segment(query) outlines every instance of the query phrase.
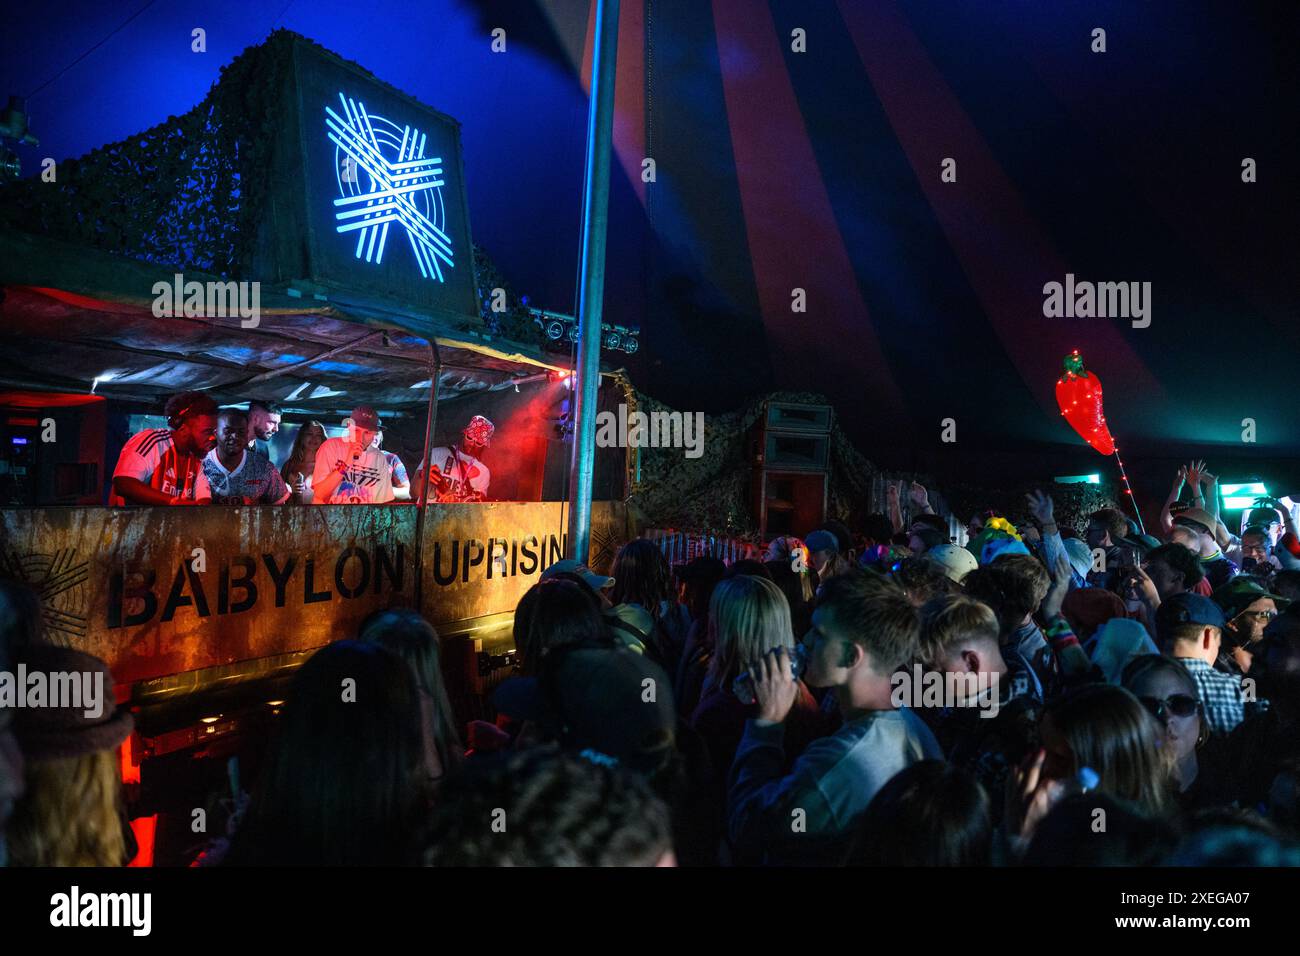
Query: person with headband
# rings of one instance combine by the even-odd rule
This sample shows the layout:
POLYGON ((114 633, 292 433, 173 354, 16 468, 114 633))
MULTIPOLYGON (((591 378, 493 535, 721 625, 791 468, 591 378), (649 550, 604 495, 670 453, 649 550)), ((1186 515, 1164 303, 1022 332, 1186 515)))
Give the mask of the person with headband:
POLYGON ((381 430, 381 423, 375 409, 363 405, 355 408, 345 423, 348 429, 347 435, 326 440, 317 451, 311 486, 314 504, 384 504, 394 500, 390 467, 382 452, 373 446, 375 437, 381 430))
MULTIPOLYGON (((429 456, 429 479, 426 490, 430 501, 447 502, 472 502, 485 500, 490 483, 490 471, 480 459, 490 444, 495 428, 492 422, 482 415, 474 415, 463 431, 461 441, 452 447, 443 446, 432 449, 429 456)), ((416 500, 426 487, 422 465, 414 483, 416 500)))
POLYGON ((200 391, 179 393, 168 400, 165 407, 168 427, 145 429, 131 437, 121 451, 113 475, 109 506, 142 505, 190 505, 210 503, 211 493, 202 463, 204 456, 215 447, 218 406, 210 396, 200 391))

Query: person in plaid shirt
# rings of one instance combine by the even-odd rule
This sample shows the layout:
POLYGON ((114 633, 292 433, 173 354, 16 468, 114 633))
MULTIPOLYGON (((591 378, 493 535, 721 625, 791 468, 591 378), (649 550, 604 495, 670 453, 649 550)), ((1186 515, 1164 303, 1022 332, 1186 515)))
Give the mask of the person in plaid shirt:
POLYGON ((1192 593, 1181 593, 1172 596, 1161 605, 1157 613, 1157 629, 1162 649, 1181 663, 1191 674, 1204 707, 1207 725, 1214 734, 1227 734, 1244 720, 1244 697, 1240 678, 1215 669, 1213 665, 1219 654, 1225 620, 1221 609, 1206 597, 1192 593))

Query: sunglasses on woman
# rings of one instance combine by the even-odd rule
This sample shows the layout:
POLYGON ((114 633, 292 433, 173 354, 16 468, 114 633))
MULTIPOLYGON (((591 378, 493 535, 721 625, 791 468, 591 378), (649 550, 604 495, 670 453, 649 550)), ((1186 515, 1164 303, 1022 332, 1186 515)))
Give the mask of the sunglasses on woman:
POLYGON ((1139 697, 1140 702, 1158 719, 1163 719, 1166 713, 1179 718, 1187 718, 1197 713, 1198 707, 1198 700, 1190 695, 1176 694, 1164 699, 1149 697, 1139 697))

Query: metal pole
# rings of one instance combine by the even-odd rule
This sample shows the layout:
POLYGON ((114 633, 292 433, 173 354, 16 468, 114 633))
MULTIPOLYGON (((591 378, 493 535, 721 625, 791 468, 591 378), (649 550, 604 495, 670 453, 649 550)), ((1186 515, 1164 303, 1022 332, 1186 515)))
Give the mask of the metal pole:
MULTIPOLYGON (((421 469, 424 477, 420 490, 420 499, 418 503, 415 550, 415 610, 424 615, 423 598, 423 576, 424 530, 428 496, 429 456, 435 428, 442 366, 439 348, 434 338, 429 338, 431 382, 421 469)), ((411 487, 414 491, 414 480, 411 487)))
POLYGON ((591 506, 595 458, 595 421, 597 405, 609 189, 619 0, 597 0, 588 126, 579 277, 577 371, 573 445, 570 474, 568 556, 585 563, 588 559, 591 527, 591 506))

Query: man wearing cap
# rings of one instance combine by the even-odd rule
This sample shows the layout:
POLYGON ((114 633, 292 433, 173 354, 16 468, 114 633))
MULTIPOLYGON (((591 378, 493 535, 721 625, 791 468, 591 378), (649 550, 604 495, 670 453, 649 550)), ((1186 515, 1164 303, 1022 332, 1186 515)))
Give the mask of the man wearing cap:
POLYGON ((1285 598, 1267 591, 1255 581, 1247 577, 1237 577, 1215 591, 1212 599, 1222 610, 1226 622, 1224 635, 1231 647, 1231 657, 1244 674, 1250 670, 1253 649, 1263 638, 1265 629, 1290 602, 1285 598))
POLYGON ((954 543, 945 543, 926 551, 925 558, 956 584, 961 584, 966 575, 977 568, 978 564, 974 556, 966 548, 954 543))
MULTIPOLYGON (((472 502, 485 500, 491 479, 490 471, 481 459, 491 442, 495 427, 491 421, 482 415, 474 415, 462 432, 462 440, 452 447, 442 446, 430 450, 428 491, 429 499, 441 502, 472 502)), ((424 468, 422 464, 415 478, 416 499, 425 487, 424 468)))
POLYGON ((1178 593, 1161 604, 1155 616, 1160 647, 1186 667, 1196 684, 1199 696, 1204 706, 1207 726, 1215 734, 1226 734, 1244 720, 1244 698, 1240 677, 1217 670, 1213 666, 1219 655, 1225 619, 1219 607, 1206 597, 1191 593, 1178 593))
POLYGON ((849 565, 839 560, 839 542, 831 531, 818 529, 806 536, 804 541, 807 552, 807 563, 816 573, 819 586, 849 565))
POLYGON ((609 592, 616 580, 612 577, 597 574, 585 565, 575 559, 562 559, 542 570, 540 580, 548 580, 567 575, 574 575, 589 586, 601 600, 603 607, 608 608, 611 604, 609 592))
POLYGON ((348 430, 345 436, 325 440, 317 452, 312 484, 313 504, 382 504, 394 500, 390 467, 382 452, 373 446, 375 436, 381 429, 381 423, 374 409, 363 405, 355 408, 344 423, 348 430))

